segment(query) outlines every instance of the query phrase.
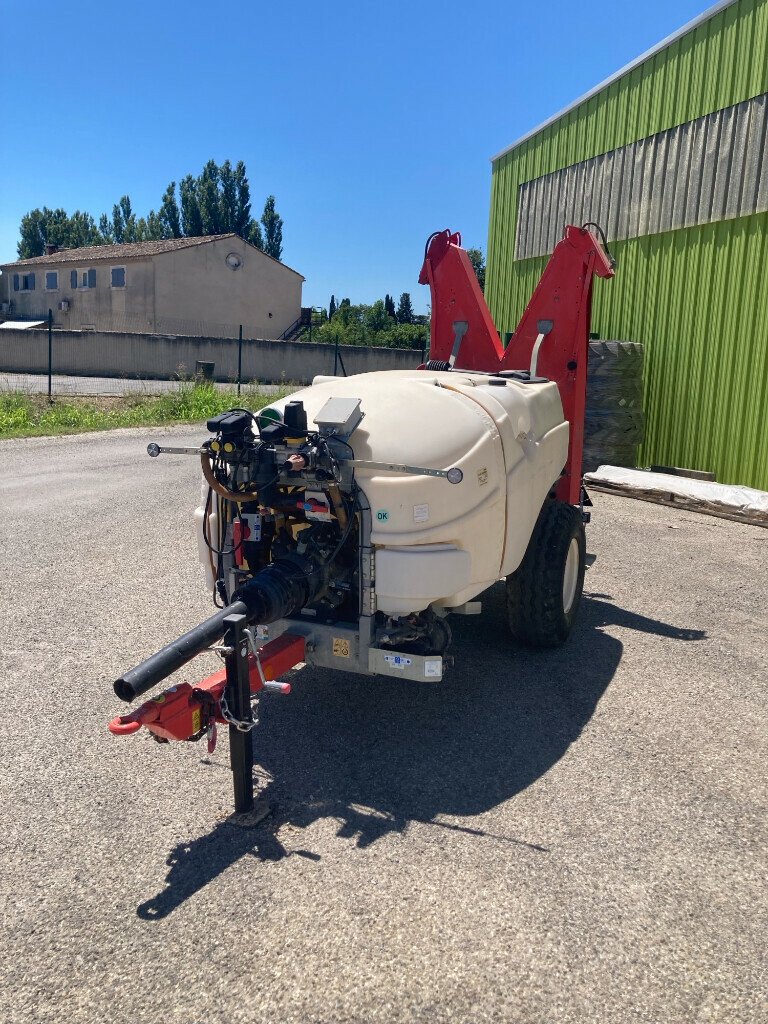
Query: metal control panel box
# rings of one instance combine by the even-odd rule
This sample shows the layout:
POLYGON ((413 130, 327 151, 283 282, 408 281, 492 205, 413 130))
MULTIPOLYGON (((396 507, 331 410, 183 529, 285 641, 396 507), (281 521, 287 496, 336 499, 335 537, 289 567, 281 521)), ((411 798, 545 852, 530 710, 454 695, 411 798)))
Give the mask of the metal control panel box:
POLYGON ((349 397, 331 397, 323 406, 313 420, 323 434, 345 438, 350 436, 359 424, 364 415, 361 409, 361 399, 349 397))

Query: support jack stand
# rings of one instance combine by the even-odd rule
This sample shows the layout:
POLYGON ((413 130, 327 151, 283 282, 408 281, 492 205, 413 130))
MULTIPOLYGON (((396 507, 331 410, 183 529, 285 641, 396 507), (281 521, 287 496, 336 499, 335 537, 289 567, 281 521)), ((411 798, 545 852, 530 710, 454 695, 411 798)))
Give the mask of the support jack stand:
MULTIPOLYGON (((246 616, 242 614, 232 614, 223 619, 226 626, 224 643, 230 650, 225 659, 226 675, 226 700, 234 718, 243 723, 250 723, 252 719, 247 638, 245 634, 246 616)), ((253 751, 251 731, 229 724, 230 761, 233 778, 235 814, 244 814, 253 810, 253 751)))

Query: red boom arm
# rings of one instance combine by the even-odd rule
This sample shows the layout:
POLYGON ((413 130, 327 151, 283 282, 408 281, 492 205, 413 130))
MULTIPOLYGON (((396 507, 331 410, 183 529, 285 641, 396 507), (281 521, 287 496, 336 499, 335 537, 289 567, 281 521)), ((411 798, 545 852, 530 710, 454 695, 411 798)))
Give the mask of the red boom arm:
POLYGON ((564 475, 557 486, 557 498, 575 505, 580 501, 587 360, 593 274, 606 278, 614 276, 614 264, 591 231, 571 225, 555 248, 505 352, 466 252, 460 247, 461 237, 447 230, 431 235, 418 282, 430 285, 432 305, 430 358, 462 369, 495 372, 502 370, 535 370, 535 375, 550 379, 558 385, 565 418, 570 424, 569 453, 564 475))

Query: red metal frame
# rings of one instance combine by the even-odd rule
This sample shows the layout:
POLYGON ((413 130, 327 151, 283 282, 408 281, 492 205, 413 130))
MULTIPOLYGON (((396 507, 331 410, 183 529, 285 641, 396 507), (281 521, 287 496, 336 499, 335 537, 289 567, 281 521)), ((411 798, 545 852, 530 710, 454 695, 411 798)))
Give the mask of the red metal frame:
MULTIPOLYGON (((205 729, 212 720, 224 724, 226 720, 220 714, 220 701, 226 686, 226 669, 222 669, 197 684, 184 683, 170 688, 142 705, 130 714, 116 717, 108 725, 109 731, 116 735, 127 735, 136 732, 143 726, 160 739, 169 740, 185 740, 205 729)), ((262 678, 269 683, 305 659, 305 637, 286 633, 263 645, 259 652, 260 672, 256 657, 249 655, 249 683, 251 693, 256 694, 265 688, 262 678)), ((280 692, 287 694, 291 692, 291 683, 273 683, 272 688, 280 687, 280 692)))
POLYGON ((580 502, 587 361, 593 275, 605 278, 614 277, 614 265, 594 234, 585 228, 567 226, 562 240, 557 244, 506 350, 502 347, 499 336, 466 252, 461 247, 461 235, 445 230, 430 238, 418 282, 430 285, 432 306, 430 360, 449 361, 454 348, 457 322, 465 321, 468 326, 454 363, 456 368, 489 372, 515 369, 528 371, 542 320, 552 324, 541 344, 537 362, 537 374, 558 384, 565 417, 570 426, 568 463, 557 488, 557 498, 575 505, 580 502))

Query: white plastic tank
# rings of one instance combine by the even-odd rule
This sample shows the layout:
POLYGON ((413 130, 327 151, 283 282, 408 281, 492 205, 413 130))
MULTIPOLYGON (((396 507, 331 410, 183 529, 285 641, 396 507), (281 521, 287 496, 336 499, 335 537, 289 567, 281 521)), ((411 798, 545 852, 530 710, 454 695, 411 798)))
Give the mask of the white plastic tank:
POLYGON ((567 458, 568 432, 556 384, 528 384, 471 372, 382 371, 335 379, 325 378, 269 406, 282 409, 288 400, 302 400, 310 424, 330 397, 360 398, 364 418, 349 440, 356 459, 446 470, 457 466, 463 473, 461 482, 453 485, 444 479, 356 467, 356 479, 371 505, 375 554, 375 588, 378 610, 394 616, 423 610, 431 604, 453 607, 464 603, 519 567, 544 499, 562 471, 567 458))

